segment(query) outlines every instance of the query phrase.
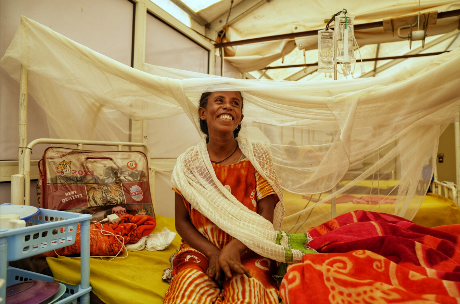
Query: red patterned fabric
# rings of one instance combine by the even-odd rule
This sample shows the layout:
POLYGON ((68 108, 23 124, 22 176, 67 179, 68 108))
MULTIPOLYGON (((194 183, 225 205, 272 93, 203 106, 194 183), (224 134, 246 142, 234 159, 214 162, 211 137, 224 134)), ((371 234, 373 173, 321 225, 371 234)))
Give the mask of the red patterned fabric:
MULTIPOLYGON (((222 291, 217 284, 206 275, 208 264, 206 256, 191 247, 183 241, 173 262, 173 279, 164 299, 164 303, 274 303, 279 304, 277 282, 271 277, 278 272, 275 262, 249 251, 242 255, 241 260, 243 265, 247 267, 250 271, 252 278, 250 279, 243 275, 234 275, 231 280, 224 280, 222 291)), ((257 201, 269 195, 274 195, 273 189, 263 177, 259 175, 249 160, 244 160, 232 165, 213 165, 217 178, 240 202, 252 211, 257 212, 257 201)), ((195 209, 191 208, 190 203, 184 199, 184 203, 189 213, 192 222, 199 232, 220 249, 229 243, 233 238, 195 209)), ((275 203, 279 201, 275 195, 275 203)), ((177 193, 181 193, 174 189, 177 193)))
POLYGON ((419 301, 421 303, 460 303, 460 225, 456 225, 428 228, 417 225, 405 219, 387 214, 364 211, 355 211, 338 217, 310 230, 313 239, 309 246, 324 254, 307 254, 299 264, 290 265, 281 285, 280 293, 285 303, 412 303, 419 301))
MULTIPOLYGON (((139 241, 144 236, 151 233, 156 228, 156 219, 147 215, 132 215, 128 214, 120 217, 120 222, 113 224, 104 224, 98 223, 90 225, 90 256, 115 256, 124 249, 122 243, 124 238, 124 244, 133 244, 139 241)), ((62 255, 66 256, 71 255, 75 255, 80 253, 80 224, 78 224, 75 244, 42 254, 42 256, 51 256, 62 255)))

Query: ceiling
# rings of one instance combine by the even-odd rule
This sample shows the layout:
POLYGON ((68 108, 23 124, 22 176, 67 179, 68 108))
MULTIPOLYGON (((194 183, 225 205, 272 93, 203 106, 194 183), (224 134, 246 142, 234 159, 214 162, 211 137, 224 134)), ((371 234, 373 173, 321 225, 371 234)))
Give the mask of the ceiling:
MULTIPOLYGON (((395 20, 403 16, 417 15, 419 12, 424 16, 433 11, 438 17, 434 24, 428 26, 424 49, 420 41, 413 41, 409 48, 409 41, 398 38, 396 30, 390 31, 381 26, 355 30, 355 36, 360 48, 355 51, 355 57, 364 59, 405 55, 416 56, 422 54, 452 50, 460 45, 459 31, 460 27, 458 13, 446 18, 436 13, 445 12, 460 11, 460 1, 448 0, 394 0, 380 1, 346 0, 338 1, 299 0, 151 0, 155 3, 168 2, 187 15, 191 21, 188 25, 215 41, 227 43, 242 40, 278 35, 285 35, 322 30, 333 14, 346 7, 349 15, 355 15, 355 25, 372 25, 387 19, 395 20), (222 41, 218 40, 218 34, 227 24, 228 28, 222 41)), ((287 68, 283 66, 292 65, 313 64, 317 63, 317 35, 304 37, 288 38, 257 43, 244 44, 236 46, 225 46, 225 58, 249 78, 267 78, 277 80, 306 81, 311 80, 332 80, 322 73, 318 74, 315 66, 287 68), (301 44, 304 51, 298 48, 301 44)), ((424 60, 421 58, 370 61, 355 64, 353 77, 372 77, 390 72, 408 60, 424 60)), ((338 79, 344 78, 339 74, 338 79)))

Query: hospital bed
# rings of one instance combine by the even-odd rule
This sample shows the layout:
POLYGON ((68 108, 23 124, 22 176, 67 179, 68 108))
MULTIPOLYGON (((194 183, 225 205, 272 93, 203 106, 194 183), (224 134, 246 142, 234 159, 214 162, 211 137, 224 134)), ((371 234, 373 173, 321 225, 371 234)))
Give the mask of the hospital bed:
MULTIPOLYGON (((161 303, 169 284, 162 281, 161 276, 164 269, 170 267, 169 257, 178 249, 181 237, 177 236, 172 244, 164 251, 149 252, 151 251, 129 252, 128 257, 121 257, 111 260, 95 258, 91 260, 91 271, 90 282, 93 289, 93 302, 102 301, 108 303, 161 303)), ((30 152, 34 145, 38 143, 56 144, 61 143, 77 145, 79 147, 90 144, 115 145, 119 147, 126 144, 148 149, 144 144, 95 142, 68 140, 43 139, 34 141, 27 145, 26 127, 27 129, 27 102, 22 102, 20 112, 20 145, 19 174, 12 177, 12 191, 15 195, 11 198, 13 203, 30 204, 30 152), (16 195, 24 192, 24 196, 16 195)), ((427 195, 415 217, 413 222, 430 227, 440 225, 460 223, 460 210, 458 206, 458 194, 456 186, 437 181, 433 181, 432 185, 433 193, 427 195)), ((75 285, 79 283, 80 260, 77 258, 60 257, 56 258, 47 258, 46 262, 52 272, 55 279, 66 283, 75 285)), ((341 214, 343 208, 350 209, 349 203, 342 204, 323 204, 312 209, 312 213, 325 213, 329 219, 336 214, 341 214)), ((175 231, 174 219, 157 215, 157 226, 154 232, 159 232, 164 227, 168 227, 171 231, 175 231)), ((306 204, 308 200, 300 195, 285 192, 285 200, 289 204, 306 204)), ((21 99, 26 98, 27 92, 27 70, 22 67, 21 76, 21 99)), ((150 170, 151 194, 155 194, 154 170, 150 170)), ((28 263, 22 263, 22 267, 32 269, 35 261, 28 263)), ((385 212, 385 205, 381 205, 379 211, 385 212)), ((40 271, 50 271, 43 267, 40 271)), ((356 196, 366 194, 369 192, 364 192, 356 196)))
MULTIPOLYGON (((170 267, 169 257, 179 248, 181 237, 177 235, 172 244, 165 251, 142 251, 125 253, 120 257, 112 260, 92 258, 90 263, 91 271, 90 282, 92 287, 91 298, 91 303, 161 303, 169 285, 162 281, 163 270, 170 267)), ((460 210, 458 206, 453 200, 436 193, 430 193, 426 197, 413 222, 431 227, 441 224, 453 224, 460 223, 460 210)), ((51 272, 56 280, 73 285, 79 284, 80 259, 76 258, 65 257, 47 258, 39 258, 17 262, 14 266, 50 274, 51 272)), ((165 227, 175 232, 175 219, 156 214, 157 225, 153 233, 159 232, 165 227)), ((296 200, 304 204, 308 201, 300 195, 285 192, 285 199, 290 203, 296 200)), ((325 208, 330 208, 331 204, 322 204, 322 209, 318 208, 317 212, 323 212, 325 208)), ((338 214, 343 205, 338 203, 338 214)), ((434 182, 441 187, 446 187, 438 182, 434 182)))

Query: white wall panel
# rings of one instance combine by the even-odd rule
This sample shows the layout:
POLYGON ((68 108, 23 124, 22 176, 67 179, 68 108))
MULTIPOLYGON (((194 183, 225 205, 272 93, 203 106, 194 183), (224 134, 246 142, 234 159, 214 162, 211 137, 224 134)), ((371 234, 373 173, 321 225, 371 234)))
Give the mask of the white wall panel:
MULTIPOLYGON (((131 66, 132 33, 134 4, 127 0, 16 0, 0 0, 0 57, 4 54, 10 43, 20 23, 21 14, 51 28, 61 34, 100 53, 127 65, 131 66)), ((17 160, 18 156, 19 86, 4 70, 0 68, 0 160, 17 160)), ((45 113, 29 94, 28 115, 28 132, 27 141, 29 142, 37 138, 49 137, 48 127, 45 113)), ((121 141, 129 141, 129 119, 120 114, 118 121, 122 123, 126 132, 118 134, 121 141)), ((0 203, 8 202, 10 198, 10 183, 0 183, 0 203)), ((38 145, 33 150, 32 159, 40 159, 46 146, 38 145)), ((31 184, 31 204, 36 204, 35 183, 31 184)))
POLYGON ((173 68, 181 69, 191 71, 208 74, 208 51, 196 43, 150 14, 148 14, 146 24, 146 49, 145 62, 150 64, 173 68))
MULTIPOLYGON (((224 58, 224 72, 223 76, 225 77, 238 79, 242 79, 242 75, 240 71, 224 58)), ((215 75, 221 76, 221 57, 219 56, 215 56, 215 75)))
MULTIPOLYGON (((146 43, 145 62, 150 64, 208 74, 208 51, 185 36, 153 16, 148 14, 146 24, 146 43)), ((198 143, 200 138, 195 128, 185 114, 170 118, 148 121, 148 139, 152 158, 176 158, 189 147, 198 143)))
MULTIPOLYGON (((151 15, 147 15, 145 62, 151 64, 208 74, 209 51, 205 49, 158 19, 151 15)), ((169 118, 154 120, 148 122, 148 140, 152 158, 176 158, 189 147, 197 144, 200 139, 198 132, 185 114, 169 118)), ((170 174, 156 172, 155 177, 155 190, 156 212, 164 216, 174 217, 174 193, 171 189, 170 174)))
MULTIPOLYGON (((0 204, 7 203, 11 203, 11 183, 9 182, 1 182, 0 185, 0 204)), ((30 205, 32 206, 39 207, 36 193, 37 181, 38 180, 32 180, 30 186, 31 196, 30 205)))
MULTIPOLYGON (((4 54, 11 41, 20 23, 20 17, 23 15, 51 28, 61 34, 100 53, 130 66, 131 61, 133 11, 133 3, 126 0, 80 0, 76 1, 66 0, 21 0, 17 1, 7 0, 0 0, 0 56, 4 54)), ((19 84, 9 77, 1 68, 0 71, 0 160, 18 160, 18 116, 19 84)), ((46 116, 38 104, 29 95, 28 134, 28 142, 36 138, 49 137, 48 127, 46 121, 46 116)), ((39 159, 45 147, 38 146, 33 152, 32 159, 39 159)), ((126 122, 126 131, 129 126, 129 120, 123 116, 119 119, 126 122)), ((128 141, 128 133, 120 135, 120 139, 128 141)))
POLYGON ((161 215, 174 218, 175 216, 175 193, 172 189, 171 182, 171 174, 159 172, 155 172, 155 203, 156 201, 155 208, 155 212, 161 215))

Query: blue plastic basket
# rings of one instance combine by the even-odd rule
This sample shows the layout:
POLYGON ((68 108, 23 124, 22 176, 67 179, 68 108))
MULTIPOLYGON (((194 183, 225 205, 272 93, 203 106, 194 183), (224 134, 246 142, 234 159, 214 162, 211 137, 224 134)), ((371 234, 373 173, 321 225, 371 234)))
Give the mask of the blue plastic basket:
POLYGON ((7 237, 7 251, 8 261, 14 261, 74 244, 75 242, 78 223, 84 220, 91 219, 91 215, 44 209, 40 209, 40 213, 28 219, 26 227, 17 229, 4 229, 0 230, 0 238, 7 237))
MULTIPOLYGON (((27 271, 12 267, 8 267, 7 274, 7 286, 26 281, 31 280, 41 280, 47 282, 57 282, 52 277, 27 271)), ((80 285, 71 285, 60 282, 59 283, 66 285, 66 290, 64 294, 55 304, 60 303, 68 303, 77 304, 77 298, 86 293, 91 292, 91 287, 84 289, 81 288, 80 285)))
MULTIPOLYGON (((13 229, 0 229, 0 278, 6 279, 8 286, 17 282, 34 279, 40 279, 44 281, 53 281, 54 278, 31 272, 13 268, 7 266, 9 261, 13 261, 25 258, 74 244, 76 237, 78 223, 81 223, 81 236, 80 240, 81 248, 81 284, 77 286, 68 285, 67 297, 57 303, 68 303, 75 300, 80 297, 80 303, 89 304, 89 293, 91 289, 89 282, 90 226, 89 222, 92 216, 88 214, 82 214, 44 209, 40 209, 40 213, 26 220, 27 226, 23 228, 13 229)), ((5 299, 6 291, 6 287, 4 283, 0 288, 0 297, 5 299)))

